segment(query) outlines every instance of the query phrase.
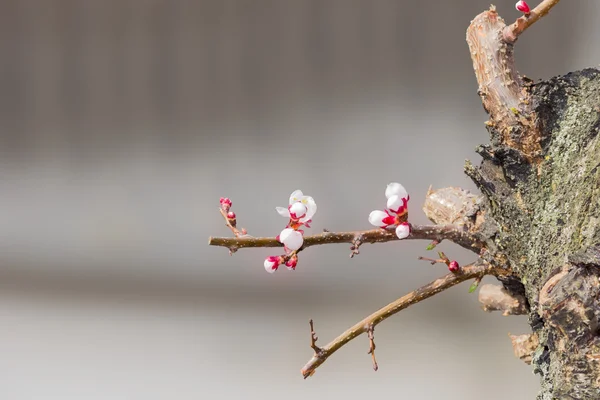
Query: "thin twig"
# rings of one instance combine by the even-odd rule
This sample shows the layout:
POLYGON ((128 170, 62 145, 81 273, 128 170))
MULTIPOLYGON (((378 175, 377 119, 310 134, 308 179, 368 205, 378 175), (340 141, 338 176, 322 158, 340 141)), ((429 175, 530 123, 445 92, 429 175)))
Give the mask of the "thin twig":
MULTIPOLYGON (((312 319, 309 320, 310 330, 310 346, 313 350, 315 356, 322 356, 323 352, 323 350, 315 343, 318 339, 314 330, 314 324, 312 319)), ((314 370, 304 377, 306 379, 307 377, 312 375, 315 371, 314 370)))
MULTIPOLYGON (((410 235, 402 240, 415 239, 435 240, 439 242, 445 239, 453 242, 478 254, 485 244, 476 237, 461 227, 453 225, 412 225, 410 235)), ((353 244, 357 237, 361 237, 361 243, 380 243, 399 240, 394 231, 376 228, 371 230, 344 232, 325 232, 314 235, 305 236, 303 245, 301 250, 317 245, 340 243, 346 243, 353 244)), ((284 246, 274 237, 260 237, 245 236, 241 237, 210 237, 208 243, 209 245, 240 249, 241 248, 280 247, 284 246)))
POLYGON ((420 302, 460 283, 472 279, 482 277, 486 275, 493 275, 497 276, 509 273, 508 272, 488 265, 474 264, 463 267, 459 272, 448 274, 416 290, 411 292, 382 308, 351 327, 324 347, 320 348, 321 351, 315 354, 301 370, 302 375, 306 378, 312 375, 318 367, 322 364, 335 352, 350 341, 360 335, 372 329, 381 322, 402 310, 412 305, 420 302))
POLYGON ((219 210, 225 221, 228 228, 232 231, 236 238, 243 236, 243 232, 236 227, 236 221, 237 220, 228 218, 227 213, 226 211, 221 208, 219 208, 219 210))
POLYGON ((440 263, 448 265, 450 264, 450 261, 448 257, 442 252, 438 252, 438 254, 440 258, 438 259, 431 258, 420 256, 417 258, 420 260, 428 261, 429 262, 433 265, 440 263))
POLYGON ((376 346, 374 340, 374 325, 370 325, 367 331, 369 340, 369 349, 368 354, 372 355, 372 360, 374 372, 378 370, 378 364, 376 360, 375 353, 376 346))
POLYGON ((550 9, 559 3, 560 0, 544 0, 528 14, 524 15, 519 18, 512 24, 506 27, 503 32, 504 40, 508 43, 515 43, 519 36, 527 29, 536 22, 549 13, 550 9))
POLYGON ((310 347, 314 350, 315 354, 318 354, 322 352, 322 349, 315 344, 318 339, 314 330, 314 324, 312 318, 309 322, 310 327, 311 341, 310 347))

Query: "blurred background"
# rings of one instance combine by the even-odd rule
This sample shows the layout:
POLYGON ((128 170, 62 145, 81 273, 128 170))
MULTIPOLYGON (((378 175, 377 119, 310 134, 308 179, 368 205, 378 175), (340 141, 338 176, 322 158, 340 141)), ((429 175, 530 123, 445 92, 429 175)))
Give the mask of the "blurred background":
MULTIPOLYGON (((219 196, 230 196, 240 224, 253 235, 276 235, 286 224, 273 207, 286 205, 289 194, 297 188, 314 197, 320 207, 310 231, 366 229, 368 212, 384 206, 384 188, 390 180, 403 183, 411 195, 410 221, 426 223, 420 208, 429 185, 475 188, 461 171, 465 157, 479 162, 473 147, 489 140, 464 33, 471 19, 490 4, 479 0, 424 2, 397 0, 3 0, 0 15, 0 394, 3 399, 318 399, 339 396, 349 400, 377 397, 468 399, 534 399, 539 379, 513 355, 508 335, 529 332, 526 318, 483 313, 466 283, 407 310, 376 327, 379 372, 372 372, 367 337, 360 337, 335 354, 306 382, 299 370, 310 357, 308 319, 313 318, 322 345, 354 323, 407 292, 445 273, 445 267, 416 261, 425 251, 426 241, 364 246, 359 257, 348 260, 348 245, 316 247, 302 253, 297 270, 266 274, 262 261, 276 249, 242 250, 230 257, 226 249, 207 247, 208 236, 230 236, 217 209, 219 196)), ((519 40, 516 51, 519 70, 535 80, 599 64, 600 5, 597 0, 564 2, 519 40)), ((464 265, 475 256, 445 242, 440 248, 464 265)), ((513 0, 498 0, 498 10, 508 21, 518 17, 513 0)))

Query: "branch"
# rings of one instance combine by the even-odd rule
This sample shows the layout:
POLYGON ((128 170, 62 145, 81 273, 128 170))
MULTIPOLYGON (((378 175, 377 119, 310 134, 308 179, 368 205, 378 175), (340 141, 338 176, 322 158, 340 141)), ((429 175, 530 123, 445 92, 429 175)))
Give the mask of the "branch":
POLYGON ((523 32, 536 22, 549 13, 550 9, 556 5, 557 5, 560 0, 544 0, 528 14, 526 14, 518 19, 512 24, 504 29, 503 34, 504 40, 508 43, 514 43, 523 32))
POLYGON ((479 92, 485 110, 490 114, 490 119, 487 123, 494 139, 506 146, 519 151, 527 161, 539 160, 541 152, 541 131, 533 107, 533 103, 529 90, 530 82, 518 74, 515 66, 513 46, 519 35, 545 15, 560 0, 543 0, 530 14, 520 17, 513 25, 507 26, 494 7, 476 16, 471 23, 467 31, 467 39, 479 88, 479 92))
MULTIPOLYGON (((472 279, 480 278, 486 275, 493 275, 497 276, 507 272, 488 265, 474 264, 463 267, 458 273, 450 273, 398 299, 372 314, 348 329, 323 348, 316 347, 315 341, 311 340, 311 347, 319 349, 301 370, 302 375, 306 378, 314 374, 315 370, 329 358, 334 353, 351 340, 364 333, 369 333, 370 345, 370 354, 372 354, 374 364, 374 368, 376 368, 374 353, 375 348, 372 335, 375 326, 400 311, 412 305, 420 302, 460 283, 472 279)), ((314 338, 314 334, 311 323, 311 338, 314 338)))
MULTIPOLYGON (((380 243, 399 240, 393 230, 377 229, 372 230, 345 232, 332 232, 326 231, 320 234, 305 236, 302 250, 312 246, 339 243, 350 243, 353 247, 353 254, 357 253, 358 245, 365 243, 380 243)), ((410 236, 401 240, 418 239, 432 240, 439 242, 446 239, 477 253, 484 247, 484 243, 476 238, 466 230, 454 225, 412 225, 410 236)), ((246 235, 241 237, 210 237, 208 243, 209 245, 226 247, 233 251, 243 248, 276 247, 284 247, 275 237, 254 237, 246 235)))

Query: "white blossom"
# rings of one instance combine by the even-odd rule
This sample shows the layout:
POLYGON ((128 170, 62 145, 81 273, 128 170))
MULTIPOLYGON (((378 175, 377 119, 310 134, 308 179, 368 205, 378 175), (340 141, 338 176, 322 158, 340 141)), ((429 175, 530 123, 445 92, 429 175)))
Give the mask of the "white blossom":
POLYGON ((303 243, 303 236, 301 232, 295 230, 290 228, 285 228, 287 229, 282 230, 279 236, 279 241, 285 245, 289 250, 294 251, 300 249, 303 243))
POLYGON ((410 225, 406 222, 404 222, 396 227, 396 234, 399 239, 403 239, 407 238, 410 234, 410 225))
POLYGON ((304 223, 311 220, 316 212, 317 211, 317 207, 316 203, 312 197, 303 195, 302 190, 295 190, 290 196, 289 200, 289 204, 288 208, 280 207, 276 207, 277 212, 282 216, 287 218, 291 218, 293 216, 290 214, 294 214, 299 218, 299 222, 304 223), (299 207, 302 205, 306 208, 306 210, 301 217, 298 213, 292 210, 303 210, 299 207))
POLYGON ((402 199, 407 199, 408 202, 409 197, 407 192, 405 188, 399 183, 394 182, 387 185, 385 192, 385 195, 387 199, 395 195, 402 199))

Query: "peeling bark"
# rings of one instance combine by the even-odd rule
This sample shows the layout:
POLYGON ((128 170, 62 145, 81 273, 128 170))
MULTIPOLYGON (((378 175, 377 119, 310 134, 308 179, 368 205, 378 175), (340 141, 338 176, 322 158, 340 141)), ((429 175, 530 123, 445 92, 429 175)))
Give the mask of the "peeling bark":
POLYGON ((530 365, 534 354, 539 345, 539 340, 537 334, 511 335, 509 334, 513 346, 513 350, 516 357, 520 359, 527 364, 530 365))
POLYGON ((521 295, 510 293, 505 288, 495 285, 487 284, 480 287, 478 299, 482 306, 482 309, 487 312, 498 311, 502 312, 503 316, 516 315, 521 315, 526 314, 529 310, 526 299, 521 295))

